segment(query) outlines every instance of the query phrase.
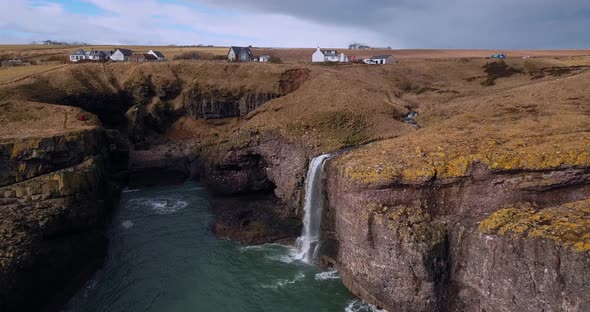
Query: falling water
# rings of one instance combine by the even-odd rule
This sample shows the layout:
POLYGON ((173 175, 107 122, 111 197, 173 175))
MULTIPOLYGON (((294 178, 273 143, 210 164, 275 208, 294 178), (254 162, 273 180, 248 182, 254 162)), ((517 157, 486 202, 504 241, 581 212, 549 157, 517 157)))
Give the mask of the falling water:
POLYGON ((297 239, 296 246, 296 251, 295 258, 308 263, 313 262, 319 249, 322 209, 324 199, 323 196, 323 182, 322 184, 323 168, 326 160, 330 158, 331 154, 324 154, 313 159, 310 164, 307 175, 305 189, 305 200, 303 224, 303 230, 301 236, 297 239))

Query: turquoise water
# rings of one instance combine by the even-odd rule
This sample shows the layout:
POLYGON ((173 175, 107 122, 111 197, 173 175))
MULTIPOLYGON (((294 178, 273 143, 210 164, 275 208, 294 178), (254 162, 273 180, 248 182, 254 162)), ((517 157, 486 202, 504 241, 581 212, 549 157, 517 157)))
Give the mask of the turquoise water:
POLYGON ((189 183, 179 186, 159 187, 125 192, 109 233, 111 242, 107 263, 70 302, 64 311, 71 312, 164 311, 176 312, 241 311, 245 312, 272 311, 296 312, 331 311, 374 311, 371 307, 359 301, 344 288, 335 271, 322 271, 315 267, 293 260, 291 247, 277 245, 245 246, 215 237, 210 230, 213 219, 205 190, 197 184, 189 183))

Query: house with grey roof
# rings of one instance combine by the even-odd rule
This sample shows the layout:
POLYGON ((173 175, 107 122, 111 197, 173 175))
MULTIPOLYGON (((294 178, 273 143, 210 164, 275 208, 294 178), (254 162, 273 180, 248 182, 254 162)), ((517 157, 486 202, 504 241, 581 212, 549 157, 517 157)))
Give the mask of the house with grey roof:
POLYGON ((115 51, 110 57, 111 60, 116 61, 128 61, 130 56, 133 55, 133 51, 132 50, 119 48, 120 49, 115 50, 115 51))
POLYGON ((314 53, 312 55, 312 62, 346 62, 348 61, 348 57, 345 58, 343 54, 339 56, 337 51, 335 50, 321 50, 319 46, 314 53))
POLYGON ((90 60, 98 61, 102 61, 109 60, 113 53, 113 51, 106 51, 96 50, 92 49, 91 51, 87 52, 86 53, 86 58, 90 60))
POLYGON ((75 53, 70 54, 69 58, 71 62, 76 62, 87 59, 87 55, 85 51, 83 49, 79 49, 74 52, 75 53))
POLYGON ((369 59, 365 59, 364 62, 367 64, 392 64, 397 62, 397 58, 396 60, 392 55, 377 55, 379 56, 374 56, 369 59))
POLYGON ((250 47, 239 47, 231 46, 228 52, 228 61, 233 62, 248 62, 252 61, 253 57, 252 51, 251 51, 250 47))
POLYGON ((151 50, 147 53, 154 56, 158 61, 162 61, 166 60, 165 56, 159 51, 151 50))
POLYGON ((270 62, 270 55, 268 54, 261 54, 259 58, 259 62, 270 62))

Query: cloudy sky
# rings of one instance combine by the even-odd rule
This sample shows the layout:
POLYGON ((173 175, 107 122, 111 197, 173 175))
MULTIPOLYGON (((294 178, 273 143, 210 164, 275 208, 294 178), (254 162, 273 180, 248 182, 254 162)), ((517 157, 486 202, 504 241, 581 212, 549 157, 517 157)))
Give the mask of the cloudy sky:
POLYGON ((590 0, 322 0, 63 0, 2 0, 0 15, 0 43, 25 43, 41 40, 79 41, 97 44, 178 44, 250 45, 269 47, 343 47, 352 42, 363 42, 373 46, 390 46, 394 48, 470 48, 491 49, 546 48, 590 48, 590 0))

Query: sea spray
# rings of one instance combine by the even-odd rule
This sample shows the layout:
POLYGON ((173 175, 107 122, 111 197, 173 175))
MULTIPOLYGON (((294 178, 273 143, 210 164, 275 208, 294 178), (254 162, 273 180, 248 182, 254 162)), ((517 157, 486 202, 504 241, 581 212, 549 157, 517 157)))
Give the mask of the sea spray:
POLYGON ((305 199, 303 225, 303 230, 301 235, 296 242, 295 258, 303 261, 307 263, 313 262, 316 258, 320 243, 320 236, 322 211, 324 199, 323 194, 323 185, 322 181, 324 164, 333 155, 325 154, 312 159, 310 163, 307 175, 305 187, 305 199))

